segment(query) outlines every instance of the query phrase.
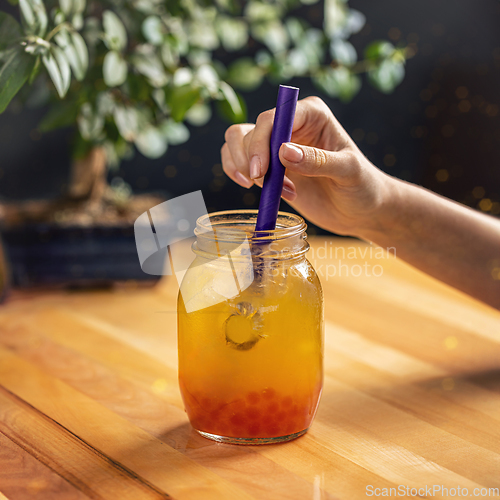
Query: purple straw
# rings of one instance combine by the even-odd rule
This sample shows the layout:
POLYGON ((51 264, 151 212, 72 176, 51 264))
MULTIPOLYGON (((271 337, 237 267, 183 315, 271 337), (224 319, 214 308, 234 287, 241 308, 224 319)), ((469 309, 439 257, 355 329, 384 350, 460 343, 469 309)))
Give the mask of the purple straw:
POLYGON ((285 172, 285 168, 279 160, 279 150, 282 144, 291 140, 292 130, 299 89, 294 87, 280 85, 277 100, 276 109, 270 143, 270 161, 268 170, 265 176, 260 201, 255 231, 275 230, 277 218, 280 202, 285 172))

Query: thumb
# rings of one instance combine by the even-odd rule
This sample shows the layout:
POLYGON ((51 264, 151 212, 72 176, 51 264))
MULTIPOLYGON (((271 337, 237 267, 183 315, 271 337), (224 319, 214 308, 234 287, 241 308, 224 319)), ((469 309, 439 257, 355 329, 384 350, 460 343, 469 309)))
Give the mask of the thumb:
POLYGON ((319 176, 324 177, 341 178, 350 175, 355 167, 355 159, 353 154, 347 151, 335 152, 297 144, 295 143, 283 143, 278 154, 284 167, 300 174, 313 177, 319 176))

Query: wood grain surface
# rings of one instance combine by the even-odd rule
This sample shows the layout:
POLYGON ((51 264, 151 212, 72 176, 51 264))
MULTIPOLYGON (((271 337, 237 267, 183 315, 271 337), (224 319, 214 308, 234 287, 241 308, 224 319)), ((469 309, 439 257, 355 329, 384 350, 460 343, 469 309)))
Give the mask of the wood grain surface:
POLYGON ((500 313, 420 273, 377 248, 350 239, 315 238, 309 258, 320 274, 325 296, 325 386, 318 414, 308 434, 294 441, 278 445, 245 447, 219 444, 200 437, 191 429, 184 411, 177 383, 176 318, 177 282, 169 276, 154 288, 144 289, 131 282, 115 289, 80 292, 44 291, 13 293, 0 310, 0 499, 83 499, 140 500, 144 499, 283 500, 358 499, 388 495, 399 498, 464 496, 465 487, 470 498, 500 498, 500 313))

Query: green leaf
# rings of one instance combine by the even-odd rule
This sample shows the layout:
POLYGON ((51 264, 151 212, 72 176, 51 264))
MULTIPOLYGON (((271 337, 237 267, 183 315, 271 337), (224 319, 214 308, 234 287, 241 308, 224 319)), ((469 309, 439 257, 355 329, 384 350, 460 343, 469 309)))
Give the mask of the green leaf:
POLYGON ((294 17, 290 17, 285 22, 286 28, 291 39, 295 45, 299 44, 303 38, 304 32, 304 27, 301 21, 294 17))
POLYGON ((83 28, 85 23, 84 18, 82 14, 76 14, 72 17, 72 21, 71 21, 74 28, 79 31, 83 28))
POLYGON ((257 1, 254 0, 247 3, 245 10, 245 16, 249 18, 253 22, 260 22, 273 21, 281 17, 282 13, 282 9, 279 5, 257 1))
POLYGON ((225 16, 219 16, 217 24, 217 30, 223 46, 226 51, 234 51, 246 46, 248 39, 248 27, 246 22, 240 19, 236 19, 225 16))
POLYGON ((231 85, 246 91, 254 90, 259 87, 262 82, 264 75, 263 70, 256 64, 252 58, 242 58, 235 61, 229 66, 227 74, 227 80, 231 85))
POLYGON ((247 118, 246 106, 242 97, 236 93, 232 87, 225 82, 220 82, 220 88, 223 99, 217 103, 219 112, 232 123, 240 123, 245 122, 247 118))
POLYGON ((176 69, 176 70, 173 76, 173 84, 177 87, 181 87, 191 83, 193 79, 193 74, 192 70, 188 67, 180 67, 176 69))
POLYGON ((71 81, 70 66, 64 54, 60 48, 54 45, 52 45, 49 52, 42 56, 42 60, 60 97, 63 98, 67 93, 71 81))
POLYGON ((62 30, 55 36, 55 40, 61 49, 63 49, 65 55, 72 69, 75 76, 79 81, 83 80, 88 67, 88 53, 86 43, 80 34, 75 31, 68 32, 67 30, 62 30))
POLYGON ((103 63, 103 77, 105 82, 108 87, 113 87, 121 85, 126 81, 128 72, 127 63, 119 53, 115 51, 111 51, 106 54, 103 63))
POLYGON ((262 42, 274 53, 278 53, 287 49, 289 45, 289 36, 287 31, 281 22, 277 20, 271 22, 263 23, 252 26, 252 34, 255 39, 262 42))
POLYGON ((19 0, 22 21, 25 28, 26 34, 36 35, 42 37, 45 35, 47 29, 48 19, 47 14, 43 0, 19 0))
POLYGON ((344 0, 325 0, 324 5, 324 31, 328 38, 335 38, 343 35, 342 31, 346 23, 348 7, 347 8, 344 0))
POLYGON ((24 84, 29 77, 35 63, 35 58, 25 53, 19 46, 8 51, 3 64, 0 69, 0 114, 4 111, 9 103, 24 84))
POLYGON ((255 58, 257 65, 265 70, 269 69, 272 66, 273 62, 273 58, 271 54, 266 50, 265 49, 261 49, 256 53, 255 58))
POLYGON ((361 83, 359 77, 351 73, 348 68, 342 67, 332 69, 334 68, 329 68, 314 77, 314 83, 322 90, 332 97, 337 97, 346 102, 350 101, 358 92, 361 87, 361 83))
POLYGON ((161 57, 164 64, 167 68, 173 68, 177 66, 179 62, 179 57, 177 52, 172 46, 169 42, 165 42, 161 47, 161 57))
POLYGON ((281 69, 281 74, 286 78, 290 78, 295 75, 300 76, 304 75, 309 69, 309 59, 304 51, 299 48, 295 48, 289 51, 287 60, 281 69))
POLYGON ((96 105, 97 113, 103 116, 110 115, 113 113, 116 104, 113 95, 112 91, 104 91, 98 93, 96 99, 96 105))
POLYGON ((62 12, 64 15, 65 19, 72 20, 73 26, 77 29, 81 29, 81 24, 80 18, 85 9, 86 4, 86 0, 59 0, 59 4, 62 12))
POLYGON ((105 33, 105 44, 112 50, 121 51, 127 46, 127 33, 124 25, 118 16, 113 12, 107 9, 103 14, 103 25, 105 33))
POLYGON ((64 14, 66 18, 69 18, 73 10, 73 0, 59 0, 59 3, 61 10, 64 14))
POLYGON ((366 23, 366 19, 365 15, 358 11, 354 9, 350 9, 347 15, 346 24, 343 31, 346 31, 346 38, 351 35, 359 32, 364 27, 366 23))
POLYGON ((389 59, 385 59, 379 66, 368 73, 369 80, 372 85, 383 93, 391 93, 402 81, 405 75, 404 64, 400 62, 389 59))
POLYGON ((190 45, 194 47, 199 47, 208 50, 214 50, 218 48, 219 44, 219 39, 213 25, 210 23, 199 21, 194 21, 189 23, 188 36, 190 45))
POLYGON ((383 41, 375 41, 369 44, 366 48, 364 54, 365 59, 372 60, 376 60, 386 58, 392 55, 395 51, 395 47, 390 43, 382 40, 383 41))
POLYGON ((83 79, 88 67, 89 62, 89 58, 88 51, 85 41, 79 33, 75 31, 71 31, 70 36, 75 53, 81 77, 76 74, 76 66, 74 69, 76 78, 80 80, 83 79))
POLYGON ((153 159, 161 157, 167 150, 168 144, 162 132, 152 126, 148 126, 138 135, 135 141, 135 145, 142 154, 147 157, 153 159))
POLYGON ((147 41, 154 45, 162 45, 164 38, 164 26, 160 18, 156 16, 148 16, 142 24, 142 32, 147 41))
POLYGON ((349 66, 353 64, 357 61, 357 54, 355 49, 353 45, 345 40, 339 39, 333 39, 330 44, 330 54, 332 58, 340 64, 349 66))
MULTIPOLYGON (((81 14, 84 12, 86 5, 86 0, 73 0, 74 10, 74 14, 76 15, 81 14)), ((74 22, 73 20, 73 24, 75 24, 74 22)))
POLYGON ((52 104, 47 114, 42 119, 37 128, 42 132, 47 132, 57 128, 67 127, 75 124, 78 114, 78 105, 73 101, 63 101, 59 101, 52 104))
POLYGON ((95 140, 101 138, 104 125, 104 119, 98 112, 94 112, 90 103, 86 102, 81 107, 77 120, 79 131, 83 139, 87 141, 95 140))
POLYGON ((22 32, 21 27, 17 21, 13 17, 6 13, 0 11, 0 51, 5 50, 8 46, 12 44, 18 39, 22 37, 22 32))
POLYGON ((167 102, 171 110, 171 115, 174 120, 178 122, 182 121, 186 113, 200 98, 200 89, 189 85, 185 85, 178 87, 173 87, 168 90, 166 97, 167 102))
POLYGON ((219 87, 219 83, 220 79, 218 73, 212 65, 208 64, 203 64, 197 69, 195 77, 196 81, 202 86, 205 87, 212 96, 218 93, 219 87))
POLYGON ((120 134, 125 140, 130 142, 135 140, 137 136, 139 128, 139 118, 138 114, 134 108, 129 106, 116 106, 113 113, 114 120, 120 134))
POLYGON ((174 145, 185 143, 190 137, 190 133, 187 127, 182 123, 177 122, 172 119, 167 119, 160 125, 160 129, 162 133, 163 133, 169 144, 174 145))
POLYGON ((143 44, 136 47, 134 54, 131 58, 131 62, 138 72, 147 77, 151 85, 157 88, 165 86, 169 82, 169 77, 166 73, 162 62, 156 53, 153 46, 147 44, 143 44))
POLYGON ((206 104, 194 104, 187 112, 185 115, 185 120, 189 123, 196 126, 202 126, 206 124, 211 119, 212 113, 210 106, 206 104))

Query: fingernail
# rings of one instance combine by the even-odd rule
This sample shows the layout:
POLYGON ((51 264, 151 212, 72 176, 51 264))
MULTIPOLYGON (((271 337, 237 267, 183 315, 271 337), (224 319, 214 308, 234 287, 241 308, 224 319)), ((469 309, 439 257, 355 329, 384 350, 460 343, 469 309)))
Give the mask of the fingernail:
POLYGON ((288 187, 284 186, 282 192, 282 196, 283 196, 291 201, 297 196, 297 195, 296 191, 288 187))
POLYGON ((243 187, 250 188, 253 184, 253 182, 238 171, 236 171, 234 175, 238 183, 242 185, 243 187))
POLYGON ((251 179, 255 179, 261 177, 261 165, 259 157, 256 155, 251 158, 250 165, 250 177, 251 179))
POLYGON ((297 163, 303 160, 304 155, 302 149, 290 143, 283 143, 283 157, 287 160, 291 162, 297 163))

